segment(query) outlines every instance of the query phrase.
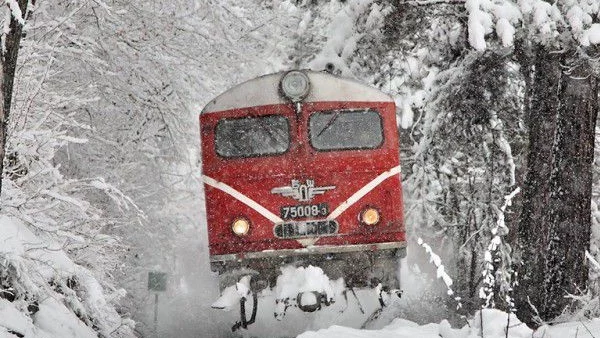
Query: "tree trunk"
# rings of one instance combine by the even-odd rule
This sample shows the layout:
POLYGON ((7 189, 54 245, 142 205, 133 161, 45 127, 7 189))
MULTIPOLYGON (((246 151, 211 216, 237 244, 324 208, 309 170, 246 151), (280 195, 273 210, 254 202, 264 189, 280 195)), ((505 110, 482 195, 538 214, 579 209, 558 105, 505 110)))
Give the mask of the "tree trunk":
POLYGON ((552 146, 555 135, 558 100, 560 74, 560 55, 550 53, 541 46, 536 46, 532 52, 532 58, 526 58, 527 64, 522 65, 524 75, 528 86, 525 101, 525 117, 528 128, 529 147, 526 164, 527 168, 523 185, 523 198, 521 216, 518 229, 518 247, 521 257, 522 264, 516 267, 519 285, 516 289, 516 302, 519 318, 529 324, 533 324, 532 319, 536 315, 529 303, 533 304, 537 307, 543 299, 543 294, 540 290, 544 280, 544 260, 541 254, 545 252, 546 242, 546 225, 543 221, 550 195, 550 185, 549 178, 552 172, 552 146))
POLYGON ((560 100, 556 137, 553 148, 554 160, 554 168, 550 181, 551 194, 549 208, 546 219, 549 227, 549 240, 547 248, 545 295, 543 310, 546 319, 551 319, 559 315, 571 302, 569 298, 564 298, 569 294, 579 294, 587 289, 588 271, 584 252, 590 247, 592 176, 592 168, 594 152, 594 137, 598 107, 598 79, 586 62, 574 68, 571 74, 563 73, 561 77, 560 100))
MULTIPOLYGON (((2 70, 0 76, 0 100, 2 103, 0 106, 0 196, 2 192, 2 184, 4 169, 4 162, 6 147, 6 138, 11 105, 14 80, 18 54, 22 33, 23 26, 15 16, 11 14, 10 27, 9 33, 4 36, 5 46, 4 53, 1 54, 2 70)), ((18 4, 24 16, 27 12, 28 0, 18 0, 18 4)))
POLYGON ((529 130, 529 151, 527 159, 527 170, 523 186, 523 203, 518 232, 518 240, 521 263, 517 268, 519 284, 515 291, 519 318, 530 325, 540 324, 535 319, 549 320, 560 314, 570 302, 566 294, 578 294, 586 289, 588 271, 585 260, 585 252, 590 246, 592 166, 593 158, 595 122, 598 109, 598 80, 587 63, 575 67, 571 73, 563 72, 562 65, 566 64, 564 54, 553 53, 536 46, 531 61, 524 65, 526 80, 529 86, 526 99, 526 117, 529 130))

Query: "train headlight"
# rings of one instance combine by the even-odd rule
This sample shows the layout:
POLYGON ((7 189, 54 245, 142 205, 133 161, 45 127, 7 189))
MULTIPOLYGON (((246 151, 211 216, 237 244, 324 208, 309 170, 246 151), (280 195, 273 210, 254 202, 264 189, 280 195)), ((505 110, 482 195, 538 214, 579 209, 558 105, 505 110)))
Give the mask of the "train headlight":
POLYGON ((250 226, 250 222, 247 219, 243 218, 236 218, 232 224, 232 229, 233 233, 239 236, 242 236, 247 234, 249 230, 250 226))
POLYGON ((378 210, 374 208, 370 207, 368 207, 362 211, 360 218, 363 223, 367 225, 376 225, 380 220, 380 215, 378 210))
POLYGON ((310 83, 309 79, 307 75, 300 71, 290 71, 284 75, 280 83, 281 89, 284 95, 289 99, 294 102, 300 101, 305 98, 308 94, 310 90, 310 83))

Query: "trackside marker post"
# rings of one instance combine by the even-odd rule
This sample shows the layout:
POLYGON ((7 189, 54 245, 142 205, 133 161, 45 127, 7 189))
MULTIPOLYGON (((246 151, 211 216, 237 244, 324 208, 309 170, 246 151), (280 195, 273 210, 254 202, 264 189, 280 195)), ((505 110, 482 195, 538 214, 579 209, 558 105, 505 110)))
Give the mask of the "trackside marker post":
POLYGON ((155 337, 158 337, 158 308, 159 292, 163 292, 166 291, 167 279, 167 274, 163 272, 153 271, 148 273, 148 290, 155 293, 154 316, 154 329, 155 337))

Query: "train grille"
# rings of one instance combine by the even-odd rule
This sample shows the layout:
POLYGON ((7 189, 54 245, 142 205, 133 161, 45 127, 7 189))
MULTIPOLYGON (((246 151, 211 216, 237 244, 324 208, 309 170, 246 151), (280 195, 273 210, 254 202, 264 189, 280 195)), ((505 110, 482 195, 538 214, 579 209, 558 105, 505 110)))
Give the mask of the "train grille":
POLYGON ((335 220, 311 220, 313 221, 288 222, 275 225, 274 230, 274 235, 279 238, 289 239, 296 238, 320 236, 326 236, 335 234, 338 232, 339 226, 335 220))

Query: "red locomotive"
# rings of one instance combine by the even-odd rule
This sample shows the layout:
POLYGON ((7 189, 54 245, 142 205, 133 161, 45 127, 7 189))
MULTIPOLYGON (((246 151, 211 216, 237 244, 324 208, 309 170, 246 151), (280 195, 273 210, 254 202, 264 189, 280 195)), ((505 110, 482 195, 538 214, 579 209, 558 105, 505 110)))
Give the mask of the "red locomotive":
POLYGON ((200 114, 203 180, 205 192, 211 268, 219 273, 223 285, 234 283, 240 276, 251 274, 253 292, 273 284, 282 264, 291 264, 320 266, 331 279, 343 277, 349 287, 368 287, 381 283, 391 289, 399 288, 398 259, 404 256, 406 248, 399 156, 399 140, 394 101, 391 97, 371 87, 326 73, 300 70, 262 76, 233 87, 210 102, 200 114))

